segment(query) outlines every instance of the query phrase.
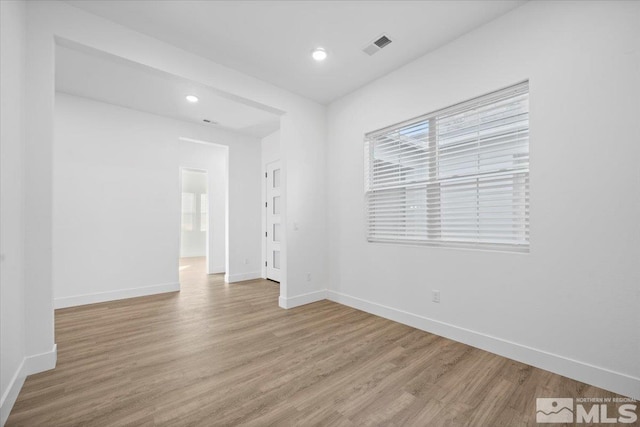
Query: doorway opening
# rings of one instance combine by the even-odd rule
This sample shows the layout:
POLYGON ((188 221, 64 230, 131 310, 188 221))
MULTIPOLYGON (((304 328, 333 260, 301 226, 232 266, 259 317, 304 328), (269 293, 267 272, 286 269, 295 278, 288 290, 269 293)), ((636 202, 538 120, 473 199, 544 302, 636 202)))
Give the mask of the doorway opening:
POLYGON ((180 270, 186 269, 192 263, 199 263, 206 262, 208 252, 209 206, 208 175, 206 171, 183 168, 181 172, 181 227, 180 250, 180 270))

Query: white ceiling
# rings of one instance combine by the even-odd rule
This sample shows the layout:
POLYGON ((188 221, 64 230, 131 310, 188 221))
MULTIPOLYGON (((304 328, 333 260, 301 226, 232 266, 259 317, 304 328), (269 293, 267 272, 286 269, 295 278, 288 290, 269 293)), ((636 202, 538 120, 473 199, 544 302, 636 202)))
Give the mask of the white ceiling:
POLYGON ((170 74, 157 70, 117 57, 83 47, 65 46, 57 44, 56 49, 56 90, 62 92, 95 100, 173 118, 233 131, 256 137, 263 137, 279 129, 279 116, 275 114, 228 98, 216 90, 170 74), (185 96, 190 94, 198 96, 200 101, 194 104, 187 102, 185 96), (209 119, 219 124, 205 124, 202 119, 209 119))
POLYGON ((523 4, 524 0, 373 1, 215 1, 172 0, 158 1, 138 0, 120 1, 98 0, 68 0, 70 4, 130 28, 322 103, 328 103, 523 4), (394 41, 388 46, 371 57, 361 49, 384 33, 394 41), (316 46, 323 46, 330 54, 324 63, 315 63, 309 54, 316 46))

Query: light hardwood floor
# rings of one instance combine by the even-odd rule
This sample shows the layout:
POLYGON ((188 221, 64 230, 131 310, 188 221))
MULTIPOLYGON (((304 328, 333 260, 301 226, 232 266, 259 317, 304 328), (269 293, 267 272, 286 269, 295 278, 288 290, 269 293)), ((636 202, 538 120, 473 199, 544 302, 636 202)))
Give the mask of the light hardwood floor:
POLYGON ((182 259, 181 292, 64 309, 56 311, 56 340, 58 344, 57 369, 28 377, 6 426, 11 426, 236 425, 315 425, 502 426, 535 425, 535 397, 615 397, 612 393, 381 318, 325 300, 286 311, 278 307, 278 284, 261 280, 226 285, 221 275, 205 276, 203 258, 182 259))

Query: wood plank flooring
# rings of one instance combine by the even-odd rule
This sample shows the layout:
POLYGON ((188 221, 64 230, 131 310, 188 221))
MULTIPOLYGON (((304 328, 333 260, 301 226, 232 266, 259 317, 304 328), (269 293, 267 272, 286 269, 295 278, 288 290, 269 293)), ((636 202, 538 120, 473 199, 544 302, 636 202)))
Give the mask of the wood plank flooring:
POLYGON ((265 425, 338 426, 514 426, 535 425, 535 397, 615 397, 615 394, 332 302, 324 301, 289 310, 278 308, 278 284, 261 280, 226 285, 220 275, 205 276, 202 258, 186 258, 181 261, 182 292, 56 310, 57 369, 28 377, 6 426, 188 426, 265 425))

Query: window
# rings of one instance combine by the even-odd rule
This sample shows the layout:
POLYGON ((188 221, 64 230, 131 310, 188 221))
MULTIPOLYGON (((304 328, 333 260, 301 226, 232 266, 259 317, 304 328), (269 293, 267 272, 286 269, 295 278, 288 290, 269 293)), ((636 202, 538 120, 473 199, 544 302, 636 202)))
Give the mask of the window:
POLYGON ((488 248, 527 252, 529 247, 529 108, 528 81, 406 122, 369 133, 365 136, 365 187, 369 241, 488 248))

